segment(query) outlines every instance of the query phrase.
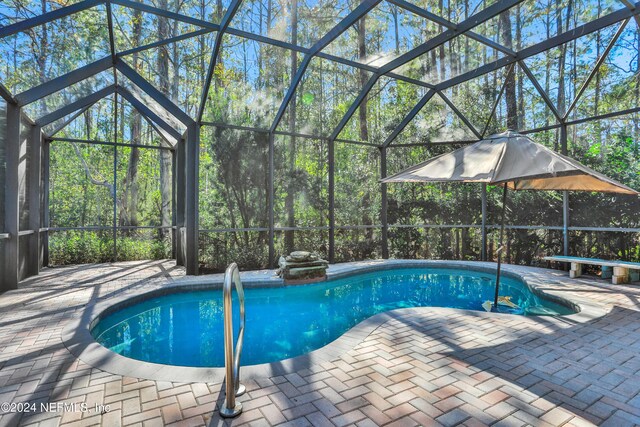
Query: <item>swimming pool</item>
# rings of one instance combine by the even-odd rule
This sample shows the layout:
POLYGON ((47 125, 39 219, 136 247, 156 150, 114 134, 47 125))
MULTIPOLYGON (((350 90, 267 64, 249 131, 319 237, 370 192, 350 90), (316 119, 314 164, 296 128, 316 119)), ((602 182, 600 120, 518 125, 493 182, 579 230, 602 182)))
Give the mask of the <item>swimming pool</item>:
MULTIPOLYGON (((359 322, 378 313, 400 308, 427 306, 482 310, 482 303, 493 298, 495 275, 478 271, 438 268, 403 268, 361 274, 316 284, 282 287, 245 289, 246 325, 242 364, 249 365, 272 362, 298 356, 320 348, 336 339, 359 322)), ((223 337, 222 292, 217 289, 173 293, 152 298, 113 312, 100 320, 90 331, 97 342, 120 355, 139 360, 170 365, 201 367, 224 367, 223 337)), ((544 298, 531 291, 524 282, 504 275, 501 279, 500 296, 510 296, 519 309, 500 307, 500 311, 523 315, 564 315, 576 312, 569 307, 544 298)))

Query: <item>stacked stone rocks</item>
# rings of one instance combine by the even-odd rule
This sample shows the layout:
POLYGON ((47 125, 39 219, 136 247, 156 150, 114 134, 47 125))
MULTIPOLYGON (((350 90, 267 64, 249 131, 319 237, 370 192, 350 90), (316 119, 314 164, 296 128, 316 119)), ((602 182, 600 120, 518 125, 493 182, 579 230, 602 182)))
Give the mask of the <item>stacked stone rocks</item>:
POLYGON ((279 267, 277 274, 284 279, 286 283, 305 283, 326 280, 326 271, 329 263, 325 260, 321 259, 317 254, 305 251, 295 251, 287 256, 281 256, 279 260, 279 267))

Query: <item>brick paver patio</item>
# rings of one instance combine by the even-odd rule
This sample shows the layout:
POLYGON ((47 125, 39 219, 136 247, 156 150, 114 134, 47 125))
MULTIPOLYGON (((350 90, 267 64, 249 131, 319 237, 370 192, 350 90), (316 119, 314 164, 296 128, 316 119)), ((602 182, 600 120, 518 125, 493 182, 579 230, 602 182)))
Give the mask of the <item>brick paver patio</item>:
POLYGON ((39 277, 24 282, 18 290, 0 295, 0 403, 56 403, 50 411, 30 413, 0 413, 0 425, 106 425, 233 425, 404 426, 427 425, 610 425, 640 425, 640 286, 614 286, 597 279, 570 280, 563 271, 537 270, 540 274, 554 276, 565 293, 595 300, 609 313, 602 317, 582 324, 559 318, 500 315, 482 316, 470 311, 430 308, 413 309, 391 317, 352 350, 333 361, 308 366, 290 375, 244 381, 249 391, 239 399, 245 408, 241 417, 223 422, 215 410, 224 398, 221 384, 187 384, 158 382, 114 375, 86 365, 68 352, 59 335, 71 316, 80 312, 88 302, 145 287, 156 287, 185 273, 171 261, 149 261, 46 269, 39 277), (109 405, 109 411, 98 412, 95 405, 109 405), (78 403, 76 412, 62 404, 78 403))

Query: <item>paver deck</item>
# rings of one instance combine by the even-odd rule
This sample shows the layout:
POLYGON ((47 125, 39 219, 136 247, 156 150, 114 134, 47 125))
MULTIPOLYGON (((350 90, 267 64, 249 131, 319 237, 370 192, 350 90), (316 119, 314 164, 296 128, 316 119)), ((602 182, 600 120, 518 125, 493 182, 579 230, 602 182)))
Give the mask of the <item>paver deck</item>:
POLYGON ((224 399, 222 383, 170 383, 119 376, 92 367, 75 358, 62 343, 61 330, 89 302, 147 288, 154 288, 184 275, 184 270, 171 261, 146 261, 46 269, 37 277, 23 282, 18 290, 0 295, 0 403, 36 403, 38 411, 5 413, 0 406, 0 425, 104 425, 108 426, 129 425, 233 425, 404 426, 427 425, 606 425, 619 426, 640 424, 640 286, 611 284, 594 278, 569 279, 566 272, 525 268, 569 297, 588 298, 606 310, 607 314, 582 324, 562 318, 498 315, 484 317, 469 311, 421 307, 393 315, 351 350, 333 360, 306 367, 290 375, 244 381, 249 392, 239 398, 245 409, 241 416, 232 420, 220 420, 216 408, 224 399), (52 404, 49 411, 39 412, 40 402, 52 404))

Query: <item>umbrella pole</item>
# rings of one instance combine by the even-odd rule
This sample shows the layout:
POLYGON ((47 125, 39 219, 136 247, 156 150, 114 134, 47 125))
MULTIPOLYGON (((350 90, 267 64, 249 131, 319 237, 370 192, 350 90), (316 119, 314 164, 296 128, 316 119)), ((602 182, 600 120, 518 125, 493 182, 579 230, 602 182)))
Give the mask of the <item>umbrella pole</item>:
POLYGON ((501 223, 499 239, 498 256, 495 291, 494 302, 492 310, 497 312, 498 308, 499 286, 500 281, 501 263, 503 248, 504 231, 505 223, 505 210, 507 198, 507 185, 505 182, 503 191, 502 200, 501 223))

